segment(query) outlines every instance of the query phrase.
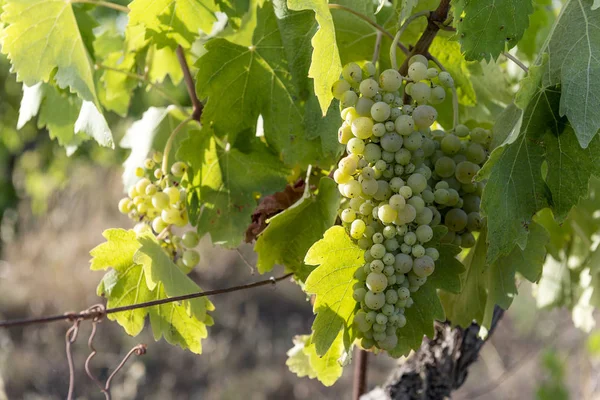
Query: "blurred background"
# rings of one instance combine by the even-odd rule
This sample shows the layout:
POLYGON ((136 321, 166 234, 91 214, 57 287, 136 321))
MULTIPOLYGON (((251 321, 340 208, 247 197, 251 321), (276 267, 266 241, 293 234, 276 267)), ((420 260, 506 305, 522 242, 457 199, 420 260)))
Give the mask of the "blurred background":
MULTIPOLYGON (((128 218, 118 213, 117 204, 122 195, 121 164, 127 155, 126 151, 105 149, 87 142, 71 157, 31 121, 17 133, 16 128, 21 91, 5 59, 0 59, 0 251, 0 319, 31 317, 82 310, 100 301, 94 291, 103 274, 89 271, 89 251, 103 241, 102 230, 112 227, 130 228, 128 218)), ((308 378, 298 378, 287 370, 285 360, 294 335, 309 333, 313 317, 310 304, 297 286, 289 281, 273 286, 221 295, 212 299, 217 308, 213 315, 216 322, 203 345, 205 354, 196 355, 153 339, 148 328, 137 338, 128 337, 115 322, 105 321, 99 324, 95 342, 98 353, 92 363, 92 369, 103 381, 129 350, 138 343, 146 343, 149 349, 145 356, 131 359, 115 379, 112 390, 114 399, 313 399, 345 399, 350 397, 352 385, 352 368, 347 368, 342 379, 329 389, 308 378)), ((454 399, 600 399, 600 332, 586 334, 574 328, 567 310, 537 311, 531 285, 524 283, 520 286, 520 295, 485 346, 464 387, 454 395, 454 399)), ((65 399, 69 380, 64 337, 69 323, 58 323, 0 330, 0 399, 65 399)), ((253 269, 255 257, 249 244, 238 251, 227 251, 212 246, 206 238, 201 243, 202 261, 191 276, 207 291, 262 279, 253 269)), ((101 399, 105 398, 84 373, 83 364, 89 352, 86 342, 91 329, 90 322, 82 324, 78 340, 73 346, 75 365, 75 391, 77 399, 101 399)), ((370 356, 368 387, 383 383, 397 361, 384 355, 370 356)), ((161 100, 138 89, 133 102, 132 120, 138 118, 148 106, 161 105, 161 100)), ((115 118, 109 122, 118 139, 132 121, 115 118)), ((168 87, 170 94, 185 101, 185 93, 168 87)))

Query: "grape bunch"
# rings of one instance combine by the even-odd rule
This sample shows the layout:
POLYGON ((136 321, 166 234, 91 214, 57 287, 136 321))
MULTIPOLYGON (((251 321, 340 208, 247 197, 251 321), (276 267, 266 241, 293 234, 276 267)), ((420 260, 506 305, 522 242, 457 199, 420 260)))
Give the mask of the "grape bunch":
POLYGON ((187 165, 182 162, 175 162, 171 167, 170 174, 165 174, 161 168, 162 154, 157 152, 144 161, 144 167, 138 167, 135 173, 139 180, 128 190, 128 196, 120 200, 118 207, 120 212, 127 215, 137 224, 135 229, 139 232, 150 230, 156 235, 161 245, 180 269, 187 274, 197 265, 200 259, 199 253, 194 248, 199 244, 199 235, 193 231, 187 231, 181 237, 171 232, 171 226, 184 227, 189 223, 186 207, 186 181, 181 181, 187 170, 187 165))
POLYGON ((362 67, 352 62, 343 68, 342 78, 333 85, 332 94, 340 101, 343 123, 338 132, 338 141, 346 146, 347 155, 340 160, 333 176, 344 199, 340 211, 340 218, 350 235, 364 251, 364 265, 354 273, 358 281, 352 292, 358 308, 354 319, 363 348, 393 349, 398 344, 398 330, 406 325, 405 309, 414 304, 411 294, 419 290, 433 272, 440 254, 433 242, 435 226, 444 224, 449 232, 441 239, 441 243, 452 243, 464 247, 472 247, 476 241, 473 233, 483 228, 479 208, 483 183, 472 180, 488 157, 491 134, 489 130, 458 125, 450 132, 432 129, 437 118, 437 110, 432 106, 444 102, 447 89, 455 85, 452 76, 447 72, 428 67, 428 59, 418 54, 409 60, 408 76, 404 77, 394 69, 385 70, 377 76, 374 64, 368 62, 362 67))

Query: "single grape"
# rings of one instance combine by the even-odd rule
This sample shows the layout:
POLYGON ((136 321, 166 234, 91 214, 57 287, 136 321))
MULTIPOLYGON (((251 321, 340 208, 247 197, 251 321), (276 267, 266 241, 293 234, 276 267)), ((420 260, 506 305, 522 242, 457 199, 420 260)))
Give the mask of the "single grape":
POLYGON ((360 303, 361 302, 363 301, 366 295, 367 291, 366 289, 361 287, 362 288, 358 288, 353 291, 353 297, 355 301, 360 303))
POLYGON ((408 186, 403 186, 399 189, 398 194, 402 195, 405 199, 408 199, 412 197, 412 189, 408 186))
POLYGON ((394 222, 398 225, 402 225, 410 223, 416 218, 416 214, 417 214, 415 209, 412 205, 408 204, 404 207, 404 208, 398 211, 398 215, 396 221, 394 222))
POLYGON ((161 217, 157 217, 153 219, 152 224, 152 228, 157 234, 163 231, 168 225, 161 217))
POLYGON ((385 265, 382 260, 374 260, 369 264, 369 268, 371 272, 382 273, 385 267, 385 265))
POLYGON ((454 130, 455 135, 459 137, 463 138, 468 136, 470 132, 468 127, 467 126, 462 124, 458 124, 454 130))
POLYGON ((170 205, 171 204, 176 204, 179 200, 180 202, 180 194, 179 190, 175 187, 168 187, 162 192, 167 195, 168 195, 170 205))
POLYGON ((372 130, 374 136, 378 137, 382 137, 387 131, 386 126, 384 123, 375 123, 372 130))
POLYGON ((444 137, 440 143, 441 149, 445 154, 450 155, 454 155, 461 150, 461 141, 455 134, 449 134, 444 137))
POLYGON ((408 77, 416 82, 427 79, 427 62, 423 63, 419 61, 420 62, 414 62, 409 65, 408 72, 408 77))
POLYGON ((456 166, 454 161, 450 157, 444 156, 438 159, 435 164, 435 172, 441 177, 446 178, 450 177, 454 175, 456 166))
POLYGON ((386 252, 385 246, 382 244, 375 244, 371 247, 370 251, 370 255, 376 259, 380 259, 383 258, 386 252))
POLYGON ((442 103, 445 99, 446 97, 446 93, 445 89, 441 86, 435 86, 431 91, 430 99, 429 100, 431 104, 438 104, 442 103))
POLYGON ((376 66, 371 62, 365 62, 362 69, 365 76, 370 77, 375 75, 376 73, 376 66))
POLYGON ((339 100, 341 100, 344 93, 349 90, 351 89, 351 85, 345 80, 341 79, 337 81, 332 85, 332 93, 335 98, 339 100))
POLYGON ((356 104, 355 109, 358 115, 364 117, 369 117, 370 119, 371 114, 371 110, 372 106, 376 103, 374 101, 366 97, 361 97, 357 100, 356 104))
POLYGON ((439 253, 437 249, 432 247, 428 248, 426 248, 425 252, 427 256, 428 256, 434 260, 435 261, 439 259, 439 253))
POLYGON ((473 234, 469 232, 464 232, 466 233, 461 234, 461 246, 465 248, 470 248, 474 246, 476 242, 476 240, 473 234))
POLYGON ((441 85, 445 87, 450 88, 454 87, 454 81, 452 77, 448 72, 444 71, 443 71, 439 73, 438 78, 440 82, 441 85))
POLYGON ((407 150, 412 151, 416 150, 420 148, 422 144, 422 135, 420 132, 416 131, 409 136, 404 139, 404 146, 407 150))
POLYGON ((156 192, 152 197, 152 204, 156 209, 161 210, 162 210, 168 207, 169 205, 170 198, 168 194, 164 192, 156 192))
POLYGON ((351 128, 352 132, 357 138, 362 139, 367 139, 372 136, 373 122, 372 118, 364 117, 360 117, 355 119, 352 123, 351 128))
POLYGON ((420 196, 416 195, 411 197, 411 198, 407 200, 407 204, 411 206, 415 209, 416 213, 418 214, 424 210, 425 206, 425 204, 423 200, 420 196))
POLYGON ((188 165, 183 162, 179 161, 180 162, 175 162, 171 167, 171 174, 176 177, 179 178, 183 176, 187 170, 187 166, 188 165))
POLYGON ((422 192, 427 186, 427 179, 422 175, 418 173, 414 173, 409 177, 407 181, 407 185, 411 188, 412 192, 418 194, 422 192))
POLYGON ((378 83, 373 79, 369 78, 364 80, 360 83, 359 89, 362 95, 368 97, 368 98, 372 98, 378 93, 379 87, 378 83))
MULTIPOLYGON (((431 90, 430 86, 426 83, 422 82, 418 82, 414 84, 413 83, 410 94, 413 98, 418 104, 424 104, 428 102, 431 96, 431 90)), ((415 65, 423 65, 421 64, 412 64, 415 65)))
POLYGON ((386 204, 378 208, 378 218, 385 224, 389 224, 391 223, 397 218, 398 214, 397 210, 388 204, 386 204))
POLYGON ((182 259, 185 266, 189 268, 192 268, 197 265, 200 259, 200 256, 198 252, 194 250, 185 250, 183 254, 182 259))
POLYGON ((394 132, 389 132, 384 135, 381 139, 380 145, 382 149, 388 152, 392 153, 389 162, 394 161, 395 155, 393 154, 401 149, 404 141, 401 136, 394 132))
POLYGON ((428 61, 426 57, 420 54, 414 54, 409 60, 408 65, 411 66, 415 63, 420 63, 426 66, 428 65, 428 61))
POLYGON ((430 79, 434 78, 438 76, 439 72, 437 68, 429 68, 427 71, 427 77, 430 79))
POLYGON ((402 115, 397 117, 395 121, 395 129, 398 134, 405 136, 410 135, 414 130, 414 126, 415 124, 412 117, 408 115, 402 115))
POLYGON ((425 207, 420 213, 418 213, 415 219, 415 223, 422 225, 427 225, 431 223, 433 219, 434 214, 429 207, 425 207))
POLYGON ((145 174, 145 172, 143 168, 139 167, 138 166, 135 170, 135 176, 138 177, 143 177, 145 174))
POLYGON ((144 167, 146 170, 150 170, 154 168, 156 166, 156 162, 152 159, 149 158, 144 161, 144 167))
POLYGON ((118 206, 119 212, 121 212, 123 214, 128 214, 131 210, 133 205, 130 199, 128 198, 124 198, 119 201, 118 206))
POLYGON ((398 90, 402 85, 402 77, 399 72, 394 69, 387 69, 380 74, 379 80, 379 84, 382 90, 389 92, 394 92, 398 90))
POLYGON ((486 151, 483 146, 477 143, 471 143, 468 147, 466 151, 466 156, 467 160, 479 165, 483 163, 486 159, 487 155, 486 151))
POLYGON ((357 84, 361 82, 362 78, 362 71, 360 67, 355 63, 348 63, 343 67, 342 71, 342 75, 345 80, 351 83, 357 84))
POLYGON ((359 219, 355 219, 351 224, 350 230, 350 234, 352 238, 357 239, 361 238, 364 233, 366 229, 366 225, 364 221, 359 219))
POLYGON ((367 196, 373 196, 378 193, 379 187, 378 183, 379 182, 374 179, 364 179, 361 183, 361 185, 362 193, 367 196))
POLYGON ((416 234, 417 238, 420 243, 426 243, 433 239, 433 235, 434 235, 432 228, 428 225, 420 225, 416 230, 416 234))
POLYGON ((371 116, 375 121, 382 122, 386 121, 390 116, 391 112, 391 108, 387 103, 383 102, 375 102, 371 108, 371 116))
POLYGON ((391 196, 389 200, 389 206, 396 210, 400 210, 404 208, 406 204, 406 200, 402 195, 398 194, 391 196))
MULTIPOLYGON (((422 255, 424 256, 419 257, 414 260, 413 268, 412 270, 414 274, 418 277, 422 278, 430 276, 434 271, 435 267, 435 263, 431 257, 427 255, 422 255)), ((410 274, 409 277, 410 280, 410 274)))
MULTIPOLYGON (((366 294, 364 300, 365 303, 368 308, 372 310, 378 310, 382 308, 386 303, 385 302, 385 297, 384 293, 378 292, 380 293, 375 293, 369 290, 366 294)), ((387 285, 387 281, 386 279, 386 283, 387 285)))
POLYGON ((468 161, 464 161, 457 164, 455 172, 455 176, 458 181, 465 184, 471 183, 473 179, 480 169, 478 165, 468 161))
POLYGON ((456 232, 460 232, 466 227, 467 223, 467 214, 461 209, 457 208, 453 208, 447 213, 443 221, 450 231, 456 232))

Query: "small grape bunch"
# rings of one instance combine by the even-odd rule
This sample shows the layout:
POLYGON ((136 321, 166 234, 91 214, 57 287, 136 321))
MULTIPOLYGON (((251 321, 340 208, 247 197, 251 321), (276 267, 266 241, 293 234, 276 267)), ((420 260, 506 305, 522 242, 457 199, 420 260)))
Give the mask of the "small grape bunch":
POLYGON ((138 167, 135 172, 139 180, 128 191, 128 196, 120 200, 118 206, 120 212, 129 216, 136 224, 136 231, 150 230, 155 234, 161 245, 181 270, 188 274, 197 265, 200 259, 199 253, 194 249, 199 242, 199 235, 193 231, 189 231, 179 236, 170 231, 172 227, 185 227, 189 221, 186 206, 187 191, 185 186, 188 182, 182 180, 188 168, 184 162, 175 162, 171 167, 170 173, 165 174, 161 165, 163 156, 159 151, 144 161, 143 167, 138 167))
POLYGON ((408 322, 404 311, 415 303, 412 297, 433 273, 440 255, 433 241, 435 227, 444 224, 449 232, 441 241, 469 247, 474 246, 475 238, 472 233, 480 230, 483 222, 479 213, 479 199, 484 184, 472 181, 487 157, 492 132, 479 128, 471 130, 460 124, 451 132, 431 129, 437 118, 435 106, 445 100, 447 90, 455 85, 450 73, 429 67, 426 57, 417 54, 409 60, 408 76, 404 77, 394 69, 385 70, 377 76, 375 66, 368 62, 362 67, 352 62, 343 68, 342 78, 333 85, 332 93, 340 102, 343 122, 338 132, 338 141, 346 146, 347 155, 341 159, 333 176, 344 199, 340 211, 340 218, 348 233, 364 251, 364 265, 355 271, 356 283, 353 294, 358 309, 354 320, 362 346, 367 349, 374 347, 390 351, 398 344, 398 333, 408 322))

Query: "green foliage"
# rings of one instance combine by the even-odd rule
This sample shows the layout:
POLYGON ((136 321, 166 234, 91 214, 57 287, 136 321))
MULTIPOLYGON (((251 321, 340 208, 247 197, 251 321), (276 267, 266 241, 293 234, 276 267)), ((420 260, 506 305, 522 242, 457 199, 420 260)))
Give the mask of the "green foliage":
MULTIPOLYGON (((200 288, 177 268, 152 236, 147 234, 137 235, 133 230, 111 229, 103 232, 107 241, 91 251, 91 270, 111 269, 103 278, 97 289, 97 294, 106 298, 108 307, 125 306, 187 294, 201 292, 200 288)), ((109 314, 107 318, 117 321, 131 336, 137 336, 144 327, 145 317, 149 314, 153 332, 156 340, 164 336, 167 341, 198 354, 202 352, 201 340, 207 337, 206 327, 213 324, 212 318, 207 313, 215 308, 206 297, 202 297, 177 303, 170 303, 150 308, 141 308, 121 313, 109 314)))
POLYGON ((466 0, 457 0, 454 5, 455 10, 454 17, 457 22, 456 28, 466 60, 484 60, 496 59, 505 49, 514 47, 520 40, 529 24, 529 16, 533 11, 532 0, 503 0, 499 1, 489 0, 474 1, 466 0))
POLYGON ((287 352, 288 358, 286 364, 292 372, 296 374, 300 377, 308 377, 312 379, 316 378, 326 386, 331 386, 341 377, 343 370, 340 359, 345 353, 342 331, 340 332, 331 346, 322 357, 317 354, 315 345, 311 341, 311 335, 305 335, 294 337, 294 347, 287 352))
POLYGON ((296 204, 270 219, 268 226, 258 238, 255 248, 258 255, 257 266, 259 272, 264 273, 270 271, 276 262, 283 265, 304 280, 312 268, 304 264, 304 258, 309 248, 335 223, 340 197, 335 182, 329 178, 323 177, 320 181, 318 192, 315 196, 308 189, 296 204))
POLYGON ((543 353, 541 362, 545 375, 536 392, 536 400, 567 400, 570 398, 568 390, 564 382, 565 376, 565 362, 561 359, 559 354, 554 349, 548 349, 543 353))

